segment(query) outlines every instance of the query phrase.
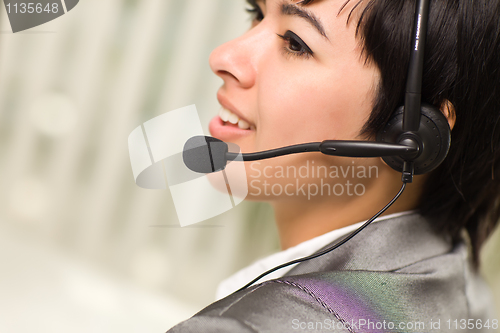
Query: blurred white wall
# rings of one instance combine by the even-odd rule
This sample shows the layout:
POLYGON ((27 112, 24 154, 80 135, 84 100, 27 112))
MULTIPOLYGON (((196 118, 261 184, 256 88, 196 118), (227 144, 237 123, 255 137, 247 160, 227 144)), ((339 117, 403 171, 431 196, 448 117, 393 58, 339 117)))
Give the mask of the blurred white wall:
MULTIPOLYGON (((270 208, 262 204, 245 203, 222 215, 192 227, 180 228, 169 192, 139 189, 134 183, 128 155, 127 135, 141 123, 165 112, 196 103, 204 128, 219 109, 215 94, 222 81, 209 71, 208 58, 212 49, 244 32, 250 24, 243 0, 81 0, 77 7, 59 19, 25 32, 12 34, 2 4, 0 43, 0 331, 12 333, 31 332, 162 332, 212 302, 217 282, 256 259, 279 248, 270 208)), ((489 244, 484 256, 486 277, 500 295, 500 269, 496 255, 499 250, 498 242, 489 244)))
POLYGON ((269 208, 256 204, 241 204, 238 208, 198 225, 180 229, 169 191, 144 190, 135 186, 128 154, 127 137, 134 128, 153 117, 186 105, 196 104, 205 129, 219 108, 215 95, 222 81, 212 73, 208 65, 208 58, 212 49, 244 32, 250 24, 243 0, 82 0, 71 12, 49 23, 21 33, 11 34, 3 3, 1 7, 0 69, 0 332, 162 332, 196 312, 214 300, 216 283, 252 260, 276 249, 278 244, 269 208))

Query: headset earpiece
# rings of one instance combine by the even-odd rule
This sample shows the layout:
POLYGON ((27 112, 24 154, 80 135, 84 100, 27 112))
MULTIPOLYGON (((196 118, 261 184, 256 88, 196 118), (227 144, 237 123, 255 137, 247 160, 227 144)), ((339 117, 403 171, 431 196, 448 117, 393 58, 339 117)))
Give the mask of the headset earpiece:
MULTIPOLYGON (((405 139, 410 138, 419 144, 419 154, 414 160, 414 175, 427 173, 435 169, 443 162, 447 155, 451 142, 451 131, 447 119, 440 110, 428 104, 422 104, 419 130, 416 132, 403 132, 403 120, 404 106, 399 108, 388 122, 382 131, 378 133, 376 141, 390 143, 400 143, 405 139)), ((396 156, 382 157, 387 164, 398 172, 402 172, 404 160, 400 157, 396 156)))

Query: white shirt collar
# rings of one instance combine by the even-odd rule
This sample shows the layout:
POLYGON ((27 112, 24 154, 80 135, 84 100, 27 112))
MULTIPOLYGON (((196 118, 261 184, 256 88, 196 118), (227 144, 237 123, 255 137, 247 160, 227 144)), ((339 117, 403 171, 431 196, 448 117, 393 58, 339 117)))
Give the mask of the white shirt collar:
MULTIPOLYGON (((295 246, 261 259, 242 269, 220 283, 217 288, 216 295, 217 300, 226 297, 240 288, 262 273, 283 263, 310 255, 316 252, 328 244, 358 228, 367 221, 363 221, 327 233, 301 243, 295 246)), ((257 282, 259 283, 281 277, 297 264, 295 264, 269 274, 257 282)), ((416 211, 405 211, 380 217, 372 223, 414 213, 416 211)))

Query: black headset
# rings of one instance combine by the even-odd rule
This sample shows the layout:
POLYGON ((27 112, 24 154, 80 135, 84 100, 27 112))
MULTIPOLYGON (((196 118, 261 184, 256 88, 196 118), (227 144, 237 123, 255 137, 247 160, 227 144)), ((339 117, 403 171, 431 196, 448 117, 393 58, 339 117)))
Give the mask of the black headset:
MULTIPOLYGON (((451 131, 446 118, 438 108, 422 102, 421 96, 424 61, 424 55, 430 8, 430 0, 417 0, 414 31, 405 96, 405 104, 395 111, 385 126, 376 136, 377 141, 351 141, 333 140, 295 145, 266 151, 246 154, 241 154, 243 161, 251 161, 298 153, 313 152, 319 152, 329 155, 351 157, 381 157, 393 169, 402 173, 402 179, 403 185, 397 195, 381 210, 356 230, 332 246, 310 256, 288 262, 263 273, 238 291, 243 290, 266 275, 284 267, 318 257, 334 250, 348 241, 389 208, 400 196, 404 190, 407 183, 412 183, 413 175, 425 174, 435 169, 443 162, 447 155, 451 144, 451 131)), ((184 164, 193 171, 201 173, 209 173, 224 170, 228 161, 238 160, 239 153, 229 152, 228 145, 224 142, 215 138, 206 136, 196 136, 186 142, 183 153, 184 164)))
POLYGON ((391 142, 408 145, 418 145, 419 153, 406 159, 400 156, 386 156, 382 159, 394 169, 402 173, 405 161, 413 163, 415 174, 425 174, 435 169, 443 162, 447 155, 451 144, 451 131, 447 119, 439 109, 431 105, 421 102, 421 96, 425 46, 428 28, 430 0, 418 0, 416 11, 414 32, 405 97, 405 105, 398 108, 381 132, 377 136, 377 142, 391 142))

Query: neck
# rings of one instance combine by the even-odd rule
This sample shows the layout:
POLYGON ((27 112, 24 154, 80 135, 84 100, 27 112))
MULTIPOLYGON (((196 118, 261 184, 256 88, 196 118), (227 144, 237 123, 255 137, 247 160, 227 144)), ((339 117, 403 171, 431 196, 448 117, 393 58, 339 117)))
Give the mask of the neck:
MULTIPOLYGON (((402 185, 400 180, 401 176, 391 170, 383 175, 367 189, 364 195, 344 197, 327 196, 316 200, 280 200, 272 202, 275 212, 275 217, 283 250, 336 229, 348 226, 369 219, 384 207, 397 193, 402 185)), ((415 177, 413 184, 408 184, 404 192, 398 200, 382 215, 386 215, 416 209, 422 192, 423 177, 415 177)))

